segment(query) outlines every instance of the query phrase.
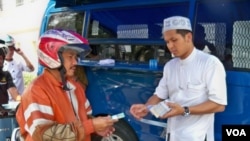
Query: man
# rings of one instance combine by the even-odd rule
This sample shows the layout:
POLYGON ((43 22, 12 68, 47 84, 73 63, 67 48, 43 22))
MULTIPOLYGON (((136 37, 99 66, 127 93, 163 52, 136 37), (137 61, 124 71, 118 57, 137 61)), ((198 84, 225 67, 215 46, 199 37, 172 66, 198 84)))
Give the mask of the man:
POLYGON ((205 29, 201 24, 197 24, 195 28, 194 41, 194 46, 198 49, 203 51, 209 53, 218 57, 218 55, 217 51, 215 47, 212 43, 210 43, 205 39, 206 35, 205 33, 205 29))
POLYGON ((79 82, 75 81, 74 77, 77 63, 77 58, 80 56, 86 56, 91 50, 88 44, 88 41, 80 35, 74 32, 63 30, 50 29, 40 37, 40 40, 38 52, 39 62, 44 68, 43 72, 29 85, 23 94, 21 103, 17 111, 16 117, 19 124, 22 137, 27 141, 38 141, 45 140, 56 141, 60 140, 65 141, 90 141, 90 135, 93 133, 103 136, 109 136, 114 130, 113 124, 118 121, 110 118, 110 116, 90 118, 91 110, 90 104, 85 95, 85 91, 79 82))
POLYGON ((0 40, 0 105, 3 104, 7 104, 9 99, 8 92, 9 92, 12 97, 13 97, 15 101, 20 101, 21 99, 21 97, 18 92, 16 88, 14 82, 13 84, 12 78, 9 72, 7 71, 3 71, 3 65, 5 57, 6 54, 8 49, 7 48, 5 45, 5 42, 2 40, 0 40))
POLYGON ((0 39, 5 41, 5 43, 8 48, 8 52, 6 55, 6 56, 3 69, 10 72, 14 82, 17 88, 19 93, 22 94, 24 90, 24 84, 23 71, 30 72, 34 71, 34 67, 32 64, 20 48, 16 48, 15 46, 15 42, 13 37, 9 35, 5 34, 6 35, 0 35, 0 39), (19 55, 24 59, 25 63, 25 64, 20 61, 14 60, 13 55, 14 57, 14 53, 16 53, 19 55))
POLYGON ((224 54, 224 58, 222 62, 226 70, 227 69, 233 69, 233 65, 234 67, 233 62, 232 50, 228 47, 229 48, 225 48, 224 54))
POLYGON ((135 118, 140 119, 148 114, 148 108, 162 101, 164 101, 171 110, 167 112, 159 117, 164 119, 168 118, 166 141, 214 141, 214 133, 213 129, 214 123, 214 113, 224 111, 227 102, 225 72, 223 65, 215 56, 205 53, 195 48, 192 41, 192 30, 190 20, 185 17, 179 16, 175 16, 164 19, 163 27, 163 36, 169 50, 175 57, 164 65, 163 76, 155 90, 154 95, 151 96, 145 104, 135 104, 131 106, 130 111, 135 118))

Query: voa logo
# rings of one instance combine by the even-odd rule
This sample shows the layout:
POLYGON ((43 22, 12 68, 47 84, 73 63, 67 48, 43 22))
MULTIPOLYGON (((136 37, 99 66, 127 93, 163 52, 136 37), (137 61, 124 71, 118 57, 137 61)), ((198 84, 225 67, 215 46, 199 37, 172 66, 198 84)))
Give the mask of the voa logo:
POLYGON ((226 132, 228 136, 246 136, 246 133, 244 129, 226 129, 226 132))

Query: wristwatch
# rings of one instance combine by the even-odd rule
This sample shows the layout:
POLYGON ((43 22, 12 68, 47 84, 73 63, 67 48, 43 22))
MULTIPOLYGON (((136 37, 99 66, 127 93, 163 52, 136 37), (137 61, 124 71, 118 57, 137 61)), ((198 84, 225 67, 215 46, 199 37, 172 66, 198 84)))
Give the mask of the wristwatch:
POLYGON ((190 114, 189 108, 185 106, 184 108, 183 106, 184 110, 183 116, 189 116, 190 114))

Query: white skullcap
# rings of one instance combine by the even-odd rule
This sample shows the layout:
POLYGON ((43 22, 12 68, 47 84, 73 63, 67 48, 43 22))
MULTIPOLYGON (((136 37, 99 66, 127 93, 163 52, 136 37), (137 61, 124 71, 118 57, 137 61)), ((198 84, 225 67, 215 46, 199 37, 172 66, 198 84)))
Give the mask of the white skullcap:
POLYGON ((163 24, 163 28, 162 33, 164 33, 166 31, 176 29, 182 29, 192 31, 191 23, 189 19, 185 17, 179 16, 174 16, 164 19, 163 24))

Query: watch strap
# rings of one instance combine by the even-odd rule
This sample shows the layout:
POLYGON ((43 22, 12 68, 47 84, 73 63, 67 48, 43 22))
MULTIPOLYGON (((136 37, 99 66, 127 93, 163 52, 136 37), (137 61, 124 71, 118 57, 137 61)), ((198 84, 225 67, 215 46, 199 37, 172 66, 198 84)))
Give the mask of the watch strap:
POLYGON ((184 107, 183 106, 184 110, 183 116, 189 116, 190 114, 190 112, 189 107, 185 106, 184 107))

